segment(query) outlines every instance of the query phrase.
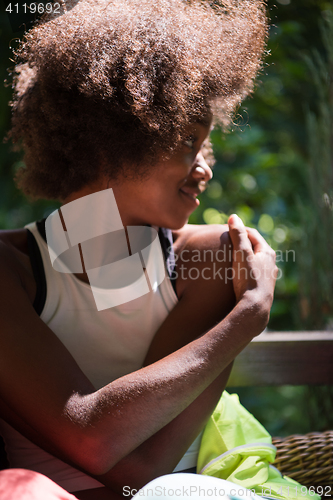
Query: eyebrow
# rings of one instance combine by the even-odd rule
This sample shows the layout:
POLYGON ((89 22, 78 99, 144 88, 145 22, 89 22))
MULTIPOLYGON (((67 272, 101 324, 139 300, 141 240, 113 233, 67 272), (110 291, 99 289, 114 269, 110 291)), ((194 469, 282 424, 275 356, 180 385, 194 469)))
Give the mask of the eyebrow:
POLYGON ((199 118, 196 122, 202 125, 206 126, 210 125, 210 124, 212 120, 212 114, 207 114, 206 116, 199 118))

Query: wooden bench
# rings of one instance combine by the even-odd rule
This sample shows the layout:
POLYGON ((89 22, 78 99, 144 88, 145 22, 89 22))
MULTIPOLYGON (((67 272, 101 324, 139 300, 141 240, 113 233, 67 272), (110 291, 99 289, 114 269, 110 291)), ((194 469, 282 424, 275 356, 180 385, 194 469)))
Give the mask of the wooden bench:
MULTIPOLYGON (((291 385, 333 385, 333 332, 319 331, 309 332, 270 332, 264 333, 254 339, 236 359, 228 383, 228 387, 237 387, 291 385)), ((325 432, 290 436, 286 438, 273 438, 273 443, 277 448, 276 460, 274 464, 282 473, 291 477, 305 486, 324 486, 324 492, 323 499, 333 495, 333 430, 325 432)))
POLYGON ((286 385, 333 385, 333 332, 312 331, 314 332, 275 332, 263 333, 252 341, 235 360, 233 369, 228 382, 229 387, 267 386, 286 385))

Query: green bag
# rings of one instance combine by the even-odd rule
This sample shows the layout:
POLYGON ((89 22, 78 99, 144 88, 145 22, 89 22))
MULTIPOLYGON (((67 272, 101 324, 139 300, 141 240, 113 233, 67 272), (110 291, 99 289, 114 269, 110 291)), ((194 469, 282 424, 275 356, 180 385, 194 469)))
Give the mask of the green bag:
POLYGON ((291 500, 320 500, 320 496, 293 480, 281 474, 276 468, 271 465, 274 461, 276 453, 276 449, 272 442, 272 438, 262 425, 241 405, 236 394, 231 395, 224 391, 223 395, 205 427, 202 437, 197 464, 197 473, 217 477, 231 482, 254 491, 258 495, 280 499, 291 500))

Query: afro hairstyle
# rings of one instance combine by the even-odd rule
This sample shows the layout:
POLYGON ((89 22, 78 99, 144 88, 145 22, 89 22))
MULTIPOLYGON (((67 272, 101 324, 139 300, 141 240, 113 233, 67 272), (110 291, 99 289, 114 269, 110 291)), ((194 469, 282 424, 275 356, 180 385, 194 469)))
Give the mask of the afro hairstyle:
POLYGON ((55 12, 45 17, 29 31, 15 53, 16 63, 13 79, 14 92, 12 126, 8 136, 24 150, 24 166, 17 173, 18 186, 30 197, 63 200, 70 194, 95 181, 102 172, 111 180, 120 176, 145 177, 159 158, 168 158, 182 144, 187 124, 203 120, 210 112, 221 125, 228 126, 238 105, 253 90, 254 80, 261 67, 267 33, 266 7, 263 0, 82 0, 69 0, 56 4, 60 13, 55 12))

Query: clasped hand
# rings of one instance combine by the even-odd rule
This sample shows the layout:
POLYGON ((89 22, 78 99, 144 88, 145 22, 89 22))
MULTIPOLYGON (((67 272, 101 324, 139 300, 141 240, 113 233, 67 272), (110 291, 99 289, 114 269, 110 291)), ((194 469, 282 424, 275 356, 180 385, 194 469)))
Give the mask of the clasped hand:
POLYGON ((260 316, 264 322, 268 322, 270 310, 272 305, 275 285, 278 273, 278 269, 275 263, 276 255, 274 251, 268 244, 258 231, 252 228, 245 227, 238 215, 232 214, 228 221, 230 238, 233 246, 233 254, 232 275, 234 291, 237 303, 244 299, 249 300, 250 308, 252 304, 254 312, 260 316))

